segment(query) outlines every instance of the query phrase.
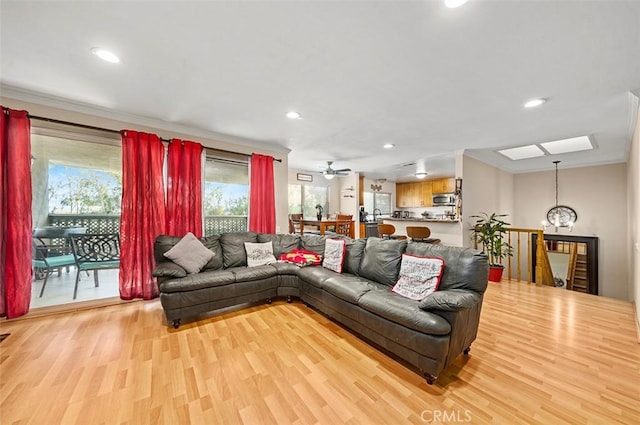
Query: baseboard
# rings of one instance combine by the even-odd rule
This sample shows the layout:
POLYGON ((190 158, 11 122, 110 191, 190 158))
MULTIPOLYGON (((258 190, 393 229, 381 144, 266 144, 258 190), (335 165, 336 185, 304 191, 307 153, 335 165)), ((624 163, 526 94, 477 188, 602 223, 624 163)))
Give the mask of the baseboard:
POLYGON ((2 321, 11 321, 26 320, 46 316, 66 313, 90 309, 100 308, 115 305, 139 301, 141 300, 123 300, 118 297, 111 297, 94 300, 84 301, 72 303, 62 304, 54 306, 35 308, 31 310, 25 315, 12 319, 3 318, 2 321))

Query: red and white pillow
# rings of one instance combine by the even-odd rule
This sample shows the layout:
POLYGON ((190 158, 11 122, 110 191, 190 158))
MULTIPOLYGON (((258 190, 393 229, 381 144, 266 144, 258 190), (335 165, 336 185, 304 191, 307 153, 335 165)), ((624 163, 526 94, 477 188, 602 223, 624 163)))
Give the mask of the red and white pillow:
POLYGON ((444 258, 434 257, 420 257, 403 253, 398 282, 392 287, 392 291, 402 296, 415 300, 421 300, 438 289, 444 271, 445 263, 444 258))
POLYGON ((279 261, 282 261, 298 265, 302 267, 309 265, 320 265, 322 262, 322 256, 312 251, 299 249, 294 249, 289 253, 284 253, 279 256, 279 261))
POLYGON ((343 239, 326 239, 325 246, 324 259, 322 263, 322 266, 330 270, 334 271, 338 273, 342 273, 344 262, 346 250, 346 241, 343 239))

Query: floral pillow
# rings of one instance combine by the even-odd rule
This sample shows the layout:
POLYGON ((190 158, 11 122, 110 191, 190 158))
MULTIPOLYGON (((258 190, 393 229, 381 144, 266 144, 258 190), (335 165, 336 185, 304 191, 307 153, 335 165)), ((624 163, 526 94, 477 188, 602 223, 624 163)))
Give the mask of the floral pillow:
POLYGON ((415 300, 421 300, 438 289, 444 271, 445 263, 444 258, 434 257, 420 257, 407 254, 403 254, 398 281, 392 289, 392 291, 402 296, 415 300))
POLYGON ((330 270, 334 271, 338 273, 342 273, 346 250, 346 241, 343 239, 326 239, 324 258, 322 266, 330 270))
POLYGON ((294 249, 289 253, 285 253, 280 256, 279 261, 287 262, 295 264, 301 266, 301 267, 309 265, 320 265, 322 262, 322 256, 312 251, 299 249, 294 249))
POLYGON ((248 267, 252 267, 261 265, 265 265, 276 262, 276 259, 273 254, 273 246, 271 241, 267 242, 261 243, 244 242, 246 252, 247 256, 247 263, 248 267))

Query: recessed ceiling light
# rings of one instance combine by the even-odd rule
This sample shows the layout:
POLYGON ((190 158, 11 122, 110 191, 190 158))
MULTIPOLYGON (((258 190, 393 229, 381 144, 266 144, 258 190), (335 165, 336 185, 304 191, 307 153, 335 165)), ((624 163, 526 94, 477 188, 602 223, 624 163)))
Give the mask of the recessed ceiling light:
POLYGON ((394 148, 395 146, 395 144, 389 143, 383 145, 383 148, 388 149, 394 148))
POLYGON ((100 48, 95 47, 91 49, 92 53, 100 58, 105 61, 112 63, 120 63, 120 59, 118 56, 111 52, 107 50, 100 48))
POLYGON ((501 154, 512 160, 517 160, 526 159, 543 156, 546 154, 536 145, 529 145, 520 147, 501 150, 497 151, 501 154))
POLYGON ((416 174, 415 172, 415 177, 419 179, 421 179, 425 178, 428 174, 425 172, 417 172, 416 174))
POLYGON ((581 136, 572 138, 559 140, 550 142, 540 143, 545 150, 551 154, 558 154, 581 151, 594 149, 590 139, 586 136, 581 136))
POLYGON ((467 2, 469 0, 445 0, 444 3, 446 7, 451 8, 456 8, 461 6, 467 2))
POLYGON ((545 103, 546 103, 546 99, 542 98, 538 98, 536 99, 532 99, 526 102, 523 106, 526 108, 533 108, 541 105, 545 103))
POLYGON ((302 115, 298 112, 294 111, 290 111, 286 113, 287 118, 292 119, 302 119, 302 115))

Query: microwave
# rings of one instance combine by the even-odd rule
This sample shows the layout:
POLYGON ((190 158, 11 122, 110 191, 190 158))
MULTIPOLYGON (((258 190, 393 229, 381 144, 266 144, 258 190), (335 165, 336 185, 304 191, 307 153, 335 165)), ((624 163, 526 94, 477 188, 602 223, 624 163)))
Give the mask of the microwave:
POLYGON ((445 194, 434 194, 432 197, 432 203, 434 207, 437 206, 455 206, 456 204, 456 195, 452 193, 449 193, 445 194))

